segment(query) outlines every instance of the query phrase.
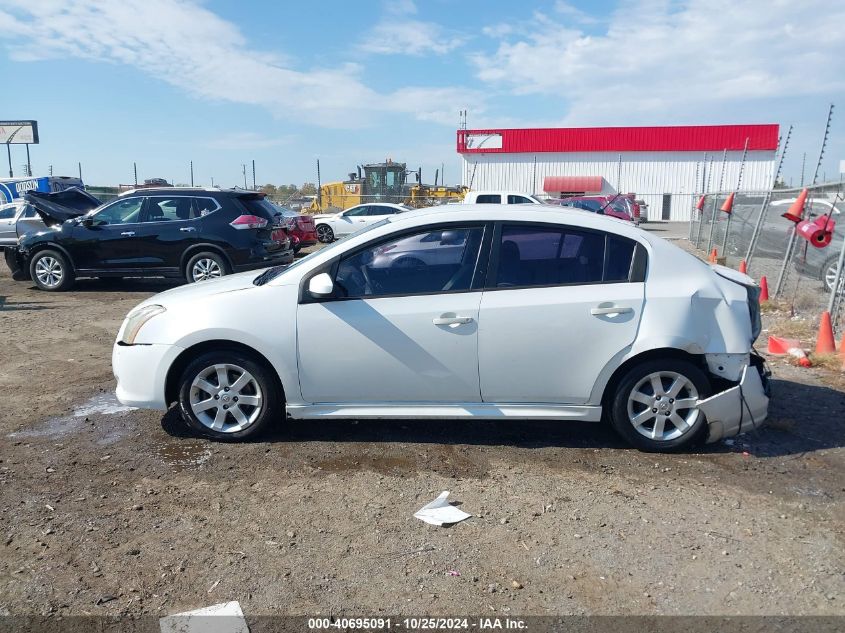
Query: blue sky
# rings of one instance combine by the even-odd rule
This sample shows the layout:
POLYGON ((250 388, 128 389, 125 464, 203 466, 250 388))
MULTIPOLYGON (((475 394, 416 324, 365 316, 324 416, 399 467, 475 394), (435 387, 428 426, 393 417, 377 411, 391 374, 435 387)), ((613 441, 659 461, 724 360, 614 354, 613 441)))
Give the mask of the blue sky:
MULTIPOLYGON (((321 161, 323 182, 341 179, 358 164, 390 158, 423 168, 426 182, 443 163, 447 182, 459 181, 455 136, 459 109, 467 109, 469 127, 564 126, 773 122, 796 125, 786 165, 786 179, 799 183, 802 153, 807 152, 809 179, 817 158, 829 103, 845 108, 845 28, 845 4, 838 1, 627 0, 619 2, 472 0, 315 1, 151 0, 0 0, 0 119, 38 119, 42 144, 32 147, 33 172, 75 175, 78 160, 88 184, 132 183, 132 162, 138 162, 139 178, 160 177, 187 183, 192 159, 197 184, 244 185, 240 165, 256 160, 258 184, 316 181, 316 159, 321 161)), ((839 161, 845 158, 845 109, 837 110, 822 171, 829 180, 838 178, 839 161)), ((24 148, 14 147, 13 164, 18 174, 25 159, 24 148)))

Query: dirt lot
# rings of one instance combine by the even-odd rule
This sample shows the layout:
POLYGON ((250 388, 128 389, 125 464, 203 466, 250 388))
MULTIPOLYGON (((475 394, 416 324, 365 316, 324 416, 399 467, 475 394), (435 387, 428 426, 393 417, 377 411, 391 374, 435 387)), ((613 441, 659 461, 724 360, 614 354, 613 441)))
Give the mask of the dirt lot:
POLYGON ((283 425, 261 443, 223 444, 187 437, 177 415, 121 409, 112 398, 111 344, 122 318, 136 304, 167 283, 86 281, 72 293, 48 294, 11 280, 4 268, 0 282, 0 614, 164 614, 236 599, 248 614, 845 614, 845 513, 845 381, 840 373, 801 369, 776 360, 771 425, 751 435, 686 454, 657 456, 630 451, 603 425, 525 422, 296 422, 283 425), (474 517, 450 528, 429 527, 411 514, 445 489, 474 517))

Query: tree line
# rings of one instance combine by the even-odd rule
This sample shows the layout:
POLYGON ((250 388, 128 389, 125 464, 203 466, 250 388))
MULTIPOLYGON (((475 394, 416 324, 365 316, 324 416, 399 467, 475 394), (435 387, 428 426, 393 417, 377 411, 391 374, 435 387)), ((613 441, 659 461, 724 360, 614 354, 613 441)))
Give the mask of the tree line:
POLYGON ((292 184, 288 185, 282 185, 264 184, 259 190, 270 196, 279 197, 291 197, 297 195, 315 195, 317 191, 316 185, 311 182, 307 182, 300 186, 292 184))

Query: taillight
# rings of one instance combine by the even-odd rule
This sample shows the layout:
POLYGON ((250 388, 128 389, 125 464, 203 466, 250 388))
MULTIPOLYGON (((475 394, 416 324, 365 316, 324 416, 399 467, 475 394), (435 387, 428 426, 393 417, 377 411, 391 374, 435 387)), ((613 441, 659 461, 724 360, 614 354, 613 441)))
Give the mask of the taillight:
POLYGON ((268 224, 268 220, 259 216, 251 215, 241 215, 229 224, 236 229, 258 229, 265 228, 268 224))

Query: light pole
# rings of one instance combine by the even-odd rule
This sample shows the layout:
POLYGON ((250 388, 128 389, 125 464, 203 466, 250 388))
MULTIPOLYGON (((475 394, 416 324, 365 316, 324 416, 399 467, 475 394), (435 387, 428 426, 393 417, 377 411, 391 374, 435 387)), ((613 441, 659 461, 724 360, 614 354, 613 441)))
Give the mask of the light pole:
POLYGON ((244 188, 246 191, 247 187, 246 166, 247 165, 243 164, 242 163, 242 170, 244 181, 244 188))

